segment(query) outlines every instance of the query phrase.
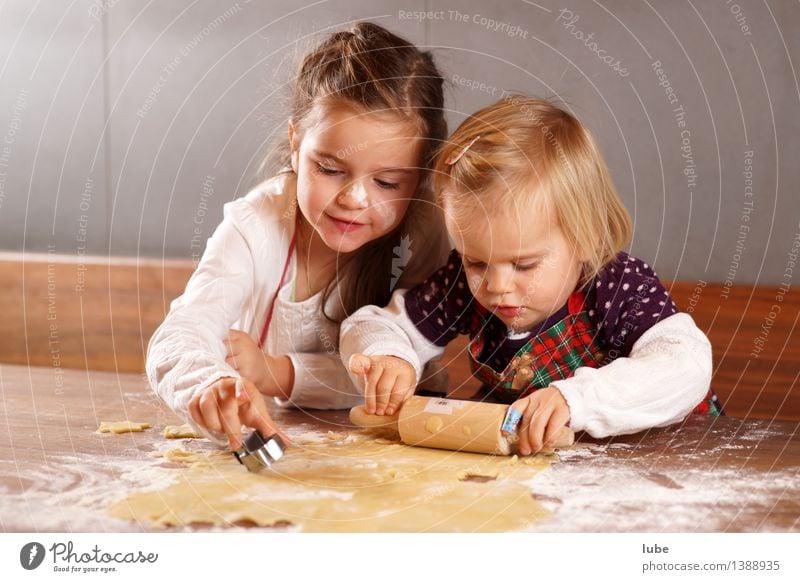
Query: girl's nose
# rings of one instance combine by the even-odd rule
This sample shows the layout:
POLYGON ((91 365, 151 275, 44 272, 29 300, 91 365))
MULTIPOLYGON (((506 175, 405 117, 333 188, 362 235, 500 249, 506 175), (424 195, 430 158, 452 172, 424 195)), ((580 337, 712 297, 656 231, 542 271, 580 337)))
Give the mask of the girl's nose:
POLYGON ((368 208, 368 198, 367 193, 361 181, 354 181, 338 193, 337 200, 338 204, 349 210, 361 210, 368 208))
POLYGON ((503 295, 511 292, 513 287, 512 274, 511 270, 498 267, 489 267, 486 272, 486 288, 489 293, 499 295, 503 295))

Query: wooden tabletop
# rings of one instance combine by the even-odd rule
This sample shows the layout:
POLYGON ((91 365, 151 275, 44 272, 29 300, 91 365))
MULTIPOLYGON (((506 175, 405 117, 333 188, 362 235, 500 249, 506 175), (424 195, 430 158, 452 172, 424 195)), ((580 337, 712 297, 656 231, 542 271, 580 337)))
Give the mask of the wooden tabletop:
MULTIPOLYGON (((724 531, 800 531, 800 423, 728 418, 715 419, 694 417, 681 424, 629 436, 598 440, 580 434, 575 448, 559 452, 560 461, 536 476, 532 483, 532 495, 552 512, 552 517, 534 526, 534 531, 562 532, 631 531, 669 532, 724 531)), ((145 526, 112 519, 105 514, 106 506, 131 487, 132 477, 154 463, 152 452, 164 449, 163 428, 181 422, 150 390, 145 379, 137 375, 0 365, 0 493, 0 529, 5 532, 36 531, 143 531, 145 526), (100 421, 125 420, 151 422, 152 430, 120 435, 96 434, 100 421)), ((346 411, 305 411, 277 410, 274 417, 283 426, 323 431, 349 429, 346 411)))

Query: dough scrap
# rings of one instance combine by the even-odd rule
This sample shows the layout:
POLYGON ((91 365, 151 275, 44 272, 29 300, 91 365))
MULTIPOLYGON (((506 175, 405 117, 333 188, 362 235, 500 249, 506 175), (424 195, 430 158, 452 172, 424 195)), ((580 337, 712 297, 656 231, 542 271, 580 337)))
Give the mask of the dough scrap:
POLYGON ((99 433, 110 433, 120 434, 130 432, 141 432, 145 429, 151 428, 151 424, 147 423, 133 422, 125 420, 126 421, 101 421, 100 426, 96 432, 99 433))
POLYGON ((164 431, 163 436, 167 439, 198 438, 204 438, 202 434, 195 432, 191 426, 187 424, 184 424, 179 426, 167 426, 164 431))
POLYGON ((437 432, 442 429, 443 423, 441 417, 437 416, 430 416, 426 421, 424 426, 427 431, 432 434, 437 432))
POLYGON ((532 457, 529 463, 510 463, 508 458, 486 455, 412 447, 389 441, 377 442, 372 433, 349 432, 344 438, 311 439, 288 449, 285 456, 271 468, 254 474, 245 470, 229 452, 220 450, 193 452, 178 448, 165 452, 164 458, 189 464, 183 469, 163 469, 175 472, 175 481, 165 489, 134 492, 108 508, 108 514, 117 518, 166 527, 205 524, 228 526, 244 523, 260 526, 294 525, 303 531, 316 532, 352 531, 363 532, 395 531, 490 532, 523 530, 551 514, 534 499, 528 482, 555 459, 532 457))

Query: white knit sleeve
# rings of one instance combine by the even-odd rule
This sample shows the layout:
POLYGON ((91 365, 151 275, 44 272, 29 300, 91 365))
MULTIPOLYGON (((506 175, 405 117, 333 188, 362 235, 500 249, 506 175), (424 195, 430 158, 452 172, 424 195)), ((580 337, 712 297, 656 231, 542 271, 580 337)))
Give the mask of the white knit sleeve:
MULTIPOLYGON (((405 289, 394 291, 390 303, 384 308, 370 305, 360 308, 342 323, 339 340, 342 361, 349 374, 349 361, 352 356, 360 353, 368 356, 387 355, 403 359, 413 366, 416 372, 417 384, 420 380, 423 369, 429 361, 444 354, 444 348, 433 344, 419 332, 405 311, 404 302, 405 289)), ((350 374, 352 379, 360 394, 364 393, 364 378, 350 374)))
POLYGON ((712 355, 710 342, 688 314, 678 313, 662 320, 653 326, 636 341, 628 357, 619 358, 599 369, 584 367, 578 369, 572 378, 553 382, 566 399, 570 409, 570 426, 576 431, 584 430, 594 438, 633 433, 649 428, 665 426, 683 420, 703 399, 709 391, 712 369, 712 355))

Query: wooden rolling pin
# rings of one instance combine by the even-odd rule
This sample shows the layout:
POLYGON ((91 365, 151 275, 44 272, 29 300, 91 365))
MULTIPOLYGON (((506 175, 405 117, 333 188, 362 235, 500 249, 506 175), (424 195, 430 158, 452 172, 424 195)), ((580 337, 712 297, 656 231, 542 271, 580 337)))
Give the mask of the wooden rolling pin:
MULTIPOLYGON (((349 415, 351 423, 363 427, 382 427, 396 430, 405 444, 432 448, 489 454, 508 455, 512 453, 512 446, 518 439, 516 435, 507 436, 500 430, 509 406, 501 404, 412 396, 402 406, 398 413, 381 416, 368 414, 362 406, 352 408, 349 415)), ((565 426, 557 435, 554 448, 570 447, 574 442, 574 432, 565 426)))

